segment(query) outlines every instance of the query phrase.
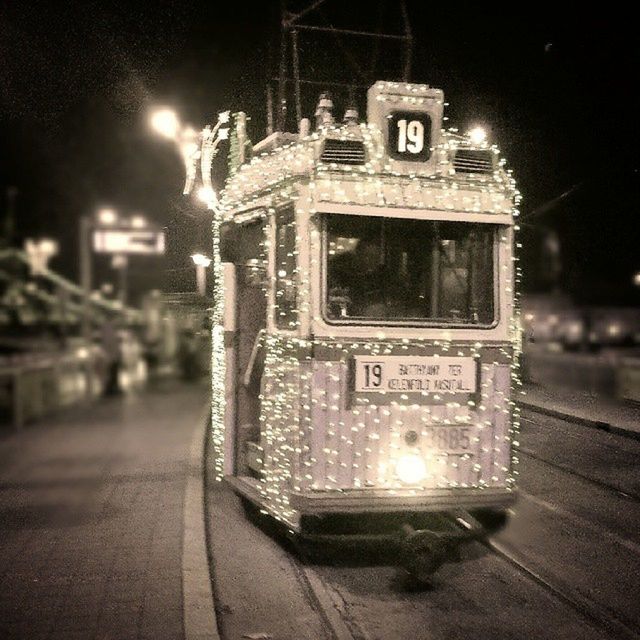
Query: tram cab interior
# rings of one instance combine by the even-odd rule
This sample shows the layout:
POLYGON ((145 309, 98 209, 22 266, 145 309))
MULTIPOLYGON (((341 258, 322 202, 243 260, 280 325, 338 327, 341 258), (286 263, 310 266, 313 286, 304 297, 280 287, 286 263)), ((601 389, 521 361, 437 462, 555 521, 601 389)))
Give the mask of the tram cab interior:
POLYGON ((458 509, 503 511, 515 498, 511 443, 515 435, 516 411, 511 395, 515 369, 513 215, 518 196, 511 178, 503 169, 496 149, 485 143, 478 145, 442 130, 443 93, 423 85, 376 83, 369 92, 368 123, 337 123, 322 112, 316 132, 302 126, 300 135, 274 134, 229 181, 222 199, 225 214, 218 233, 224 291, 224 353, 212 375, 224 376, 224 407, 213 434, 224 462, 219 473, 247 500, 298 532, 309 518, 364 514, 451 512, 458 509))

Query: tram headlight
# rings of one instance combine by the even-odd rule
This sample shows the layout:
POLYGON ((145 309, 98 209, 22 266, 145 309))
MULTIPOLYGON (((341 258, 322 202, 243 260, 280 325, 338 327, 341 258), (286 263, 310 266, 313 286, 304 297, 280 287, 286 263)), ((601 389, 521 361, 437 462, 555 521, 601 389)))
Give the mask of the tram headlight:
POLYGON ((409 454, 401 457, 398 461, 396 467, 396 474, 402 483, 412 485, 416 484, 425 479, 427 471, 425 461, 417 455, 409 454))

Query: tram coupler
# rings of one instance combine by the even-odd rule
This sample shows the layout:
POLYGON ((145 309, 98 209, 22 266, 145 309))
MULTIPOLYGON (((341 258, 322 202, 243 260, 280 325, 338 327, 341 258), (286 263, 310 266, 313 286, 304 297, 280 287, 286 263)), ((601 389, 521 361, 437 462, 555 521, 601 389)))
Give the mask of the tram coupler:
POLYGON ((462 510, 457 510, 439 516, 434 522, 434 527, 427 529, 416 529, 409 523, 403 524, 401 528, 400 555, 400 564, 408 573, 419 581, 426 582, 446 562, 456 562, 460 560, 460 548, 462 544, 486 537, 486 530, 483 525, 467 512, 462 510))

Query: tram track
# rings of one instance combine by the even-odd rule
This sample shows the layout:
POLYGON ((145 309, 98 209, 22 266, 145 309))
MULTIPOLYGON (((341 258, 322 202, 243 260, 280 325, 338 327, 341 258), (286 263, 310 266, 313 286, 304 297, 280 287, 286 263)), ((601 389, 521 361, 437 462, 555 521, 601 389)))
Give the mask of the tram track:
POLYGON ((635 640, 640 639, 640 633, 634 623, 623 618, 616 612, 595 602, 557 580, 553 581, 545 576, 539 571, 527 565, 525 560, 519 558, 515 552, 507 546, 489 538, 483 544, 497 556, 513 567, 564 604, 570 607, 588 621, 593 626, 605 631, 616 639, 635 640))
MULTIPOLYGON (((562 429, 548 423, 539 422, 525 416, 521 415, 520 419, 535 425, 535 426, 554 431, 575 440, 582 441, 581 437, 571 433, 566 429, 562 429)), ((610 431, 603 429, 595 429, 603 437, 618 438, 620 443, 630 444, 639 442, 634 434, 629 436, 626 432, 618 431, 610 431)), ((542 412, 538 412, 531 408, 527 408, 527 412, 553 420, 566 423, 575 426, 581 424, 568 419, 563 421, 561 418, 549 415, 542 412)), ((620 452, 621 447, 605 442, 601 442, 600 446, 615 452, 620 452)))
POLYGON ((517 453, 528 457, 578 478, 593 485, 616 493, 619 497, 636 502, 640 502, 640 495, 633 492, 628 492, 617 486, 587 475, 572 468, 565 464, 554 462, 546 458, 540 456, 530 449, 523 447, 518 447, 517 453))
MULTIPOLYGON (((469 583, 464 579, 447 576, 422 592, 404 584, 400 588, 391 575, 391 567, 386 564, 380 567, 325 564, 316 565, 299 547, 297 553, 289 547, 285 561, 298 584, 298 589, 309 610, 309 614, 303 614, 302 620, 313 611, 322 624, 322 632, 314 637, 330 640, 378 640, 394 637, 381 630, 381 619, 387 630, 399 629, 397 638, 408 638, 407 629, 411 627, 411 621, 430 620, 432 624, 447 624, 451 612, 449 592, 458 595, 468 589, 469 602, 474 602, 486 588, 486 581, 477 579, 469 583), (389 584, 386 588, 380 589, 381 599, 363 597, 357 585, 389 584), (385 613, 377 612, 378 602, 383 605, 385 613), (454 583, 450 590, 450 579, 454 583)), ((554 618, 559 623, 558 611, 571 609, 573 616, 600 638, 604 637, 603 629, 608 632, 607 637, 636 640, 640 637, 629 622, 601 605, 574 591, 567 585, 547 576, 500 542, 489 540, 482 546, 490 552, 487 557, 496 556, 495 565, 481 561, 482 573, 491 576, 505 593, 521 593, 529 601, 539 602, 541 595, 533 595, 536 590, 557 602, 554 618), (516 577, 519 573, 526 579, 520 582, 516 577), (503 567, 496 575, 494 568, 503 567)), ((449 626, 451 638, 467 638, 464 623, 449 626)), ((235 637, 233 629, 224 624, 219 627, 221 639, 235 637)), ((225 604, 233 609, 238 605, 222 596, 221 604, 223 608, 221 618, 229 617, 225 604)), ((427 629, 420 638, 432 637, 427 629)), ((262 627, 269 630, 264 637, 269 637, 270 627, 266 624, 262 627)), ((247 521, 243 527, 256 526, 247 521)), ((479 638, 490 638, 486 633, 479 638)))
MULTIPOLYGON (((542 571, 536 569, 506 545, 493 539, 488 539, 482 542, 474 543, 483 546, 502 562, 516 571, 556 600, 562 605, 571 609, 598 633, 606 632, 608 637, 624 640, 640 640, 640 634, 636 629, 634 623, 622 617, 619 613, 601 605, 553 577, 545 576, 542 571)), ((349 604, 338 588, 332 586, 331 581, 321 576, 313 567, 292 559, 294 564, 314 606, 327 622, 327 628, 335 640, 371 640, 372 636, 349 613, 349 604)), ((411 615, 414 610, 410 604, 406 603, 407 609, 404 615, 411 615)), ((399 610, 395 609, 395 615, 399 615, 399 610)))
POLYGON ((571 521, 582 529, 587 529, 598 536, 603 536, 616 543, 639 556, 640 556, 640 544, 637 543, 616 533, 601 525, 597 525, 583 517, 548 501, 528 493, 520 488, 519 491, 519 498, 524 499, 544 509, 571 521))
MULTIPOLYGON (((578 478, 593 485, 613 492, 620 497, 640 503, 640 494, 622 488, 622 487, 586 474, 566 464, 554 461, 540 455, 535 451, 527 447, 520 445, 517 449, 517 453, 521 454, 566 473, 578 478)), ((580 440, 580 438, 564 429, 541 423, 523 416, 521 419, 534 425, 539 428, 550 430, 572 439, 576 440, 580 440)), ((599 443, 599 445, 619 454, 625 450, 607 443, 599 443)))
POLYGON ((318 612, 325 622, 327 630, 332 634, 334 640, 369 640, 369 636, 362 630, 348 613, 347 604, 340 594, 329 586, 312 567, 304 563, 304 557, 301 562, 291 557, 291 563, 312 607, 318 612), (340 597, 340 602, 336 602, 336 597, 340 597))

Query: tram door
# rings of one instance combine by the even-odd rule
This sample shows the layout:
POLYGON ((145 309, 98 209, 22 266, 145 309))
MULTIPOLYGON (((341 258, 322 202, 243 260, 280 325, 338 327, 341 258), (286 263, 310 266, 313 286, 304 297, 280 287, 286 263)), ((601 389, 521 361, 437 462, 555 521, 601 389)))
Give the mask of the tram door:
POLYGON ((263 343, 266 326, 267 300, 267 277, 264 248, 264 220, 240 226, 234 224, 228 229, 223 241, 225 257, 235 264, 236 282, 236 310, 237 328, 235 337, 236 371, 235 387, 236 393, 236 454, 235 466, 237 475, 250 475, 258 472, 254 462, 260 439, 260 387, 264 364, 264 352, 263 343))

